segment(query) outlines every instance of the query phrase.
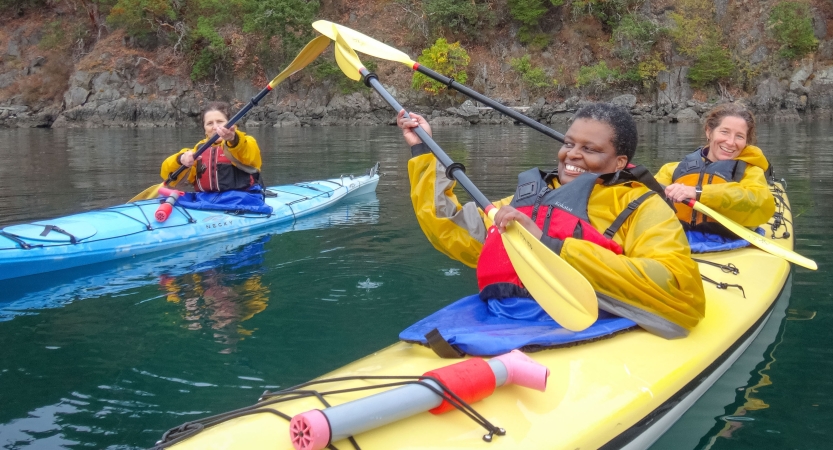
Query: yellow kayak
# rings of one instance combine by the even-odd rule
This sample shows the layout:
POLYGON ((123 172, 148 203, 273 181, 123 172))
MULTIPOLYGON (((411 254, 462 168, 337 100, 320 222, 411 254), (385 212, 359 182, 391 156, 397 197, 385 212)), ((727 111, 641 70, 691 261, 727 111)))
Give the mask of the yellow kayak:
MULTIPOLYGON (((575 449, 616 448, 648 448, 736 361, 762 329, 787 281, 791 266, 784 260, 753 247, 696 255, 704 278, 743 289, 703 281, 707 299, 706 316, 684 339, 667 340, 638 329, 579 345, 527 354, 551 372, 544 392, 513 385, 498 386, 492 395, 470 405, 486 422, 506 431, 483 439, 488 430, 458 409, 438 415, 425 412, 330 443, 337 448, 385 449, 396 448, 474 448, 493 449, 542 448, 575 449), (736 275, 710 263, 738 268, 736 275)), ((325 375, 317 380, 350 377, 354 379, 311 385, 307 389, 320 392, 347 391, 318 397, 297 393, 266 397, 251 407, 189 423, 169 431, 158 444, 158 448, 185 449, 293 449, 289 419, 303 412, 344 404, 376 394, 379 390, 352 390, 392 381, 367 378, 375 376, 415 376, 460 361, 439 358, 431 349, 415 344, 400 342, 325 375)), ((770 223, 764 226, 767 240, 792 251, 794 238, 790 208, 781 186, 776 182, 778 209, 770 223)))

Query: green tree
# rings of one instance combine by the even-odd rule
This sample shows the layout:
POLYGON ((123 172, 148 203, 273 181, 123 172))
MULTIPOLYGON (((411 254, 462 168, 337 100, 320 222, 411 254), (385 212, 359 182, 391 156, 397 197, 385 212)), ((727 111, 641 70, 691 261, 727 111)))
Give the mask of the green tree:
POLYGON ((734 65, 729 55, 727 50, 714 41, 710 41, 698 47, 696 58, 689 71, 688 77, 692 82, 695 87, 702 87, 712 82, 727 78, 732 74, 734 65))
POLYGON ((772 9, 768 22, 776 39, 781 45, 780 53, 782 57, 790 59, 798 58, 815 50, 818 44, 813 32, 812 20, 808 4, 788 1, 779 3, 772 9))
MULTIPOLYGON (((450 44, 443 38, 439 38, 432 46, 424 50, 418 59, 419 63, 455 80, 464 85, 467 80, 467 76, 466 69, 470 61, 470 57, 464 48, 457 42, 450 44)), ((437 94, 446 91, 447 85, 436 81, 418 72, 415 72, 412 79, 412 87, 415 89, 422 89, 433 94, 437 94)))

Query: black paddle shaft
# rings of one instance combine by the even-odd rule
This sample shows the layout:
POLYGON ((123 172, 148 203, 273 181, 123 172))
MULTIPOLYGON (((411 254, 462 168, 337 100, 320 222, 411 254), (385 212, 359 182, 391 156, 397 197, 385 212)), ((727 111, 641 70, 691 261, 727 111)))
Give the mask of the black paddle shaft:
POLYGON ((524 115, 513 109, 507 107, 490 98, 483 95, 455 81, 451 78, 442 75, 420 64, 416 64, 415 70, 460 92, 467 96, 487 105, 512 118, 542 133, 563 143, 564 141, 564 135, 536 121, 529 117, 524 115))
MULTIPOLYGON (((485 210, 491 203, 471 181, 465 173, 462 165, 453 162, 450 158, 428 134, 420 125, 413 129, 420 138, 429 148, 438 160, 448 169, 447 173, 449 177, 455 179, 469 194, 480 208, 485 210)), ((397 112, 404 109, 389 93, 381 84, 378 80, 376 75, 369 72, 364 68, 359 71, 364 78, 366 84, 375 89, 392 108, 397 112)), ((410 118, 406 110, 405 116, 410 118)))
MULTIPOLYGON (((252 109, 267 94, 271 91, 271 87, 267 85, 267 86, 251 99, 249 103, 235 114, 225 125, 226 128, 230 128, 240 119, 252 109)), ((200 147, 194 155, 194 159, 197 159, 203 152, 209 148, 219 139, 219 135, 215 133, 209 140, 200 147)), ((163 184, 167 185, 175 180, 183 171, 187 169, 186 166, 182 165, 175 171, 170 174, 163 184)))

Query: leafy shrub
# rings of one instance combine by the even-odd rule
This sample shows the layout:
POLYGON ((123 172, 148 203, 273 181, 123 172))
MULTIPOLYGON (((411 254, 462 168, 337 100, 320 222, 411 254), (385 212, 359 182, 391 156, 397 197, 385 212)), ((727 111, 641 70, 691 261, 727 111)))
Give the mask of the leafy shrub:
POLYGON ((550 79, 541 67, 537 67, 532 64, 530 55, 526 54, 520 58, 514 58, 509 61, 513 69, 521 75, 523 83, 529 88, 534 90, 547 87, 551 87, 555 85, 554 80, 550 79))
POLYGON ((620 73, 616 70, 608 67, 605 61, 601 61, 592 66, 585 66, 580 69, 578 74, 576 77, 576 87, 584 87, 599 88, 607 86, 615 82, 620 78, 620 73))
MULTIPOLYGON (((464 85, 467 80, 466 68, 470 61, 470 57, 464 48, 457 42, 450 44, 443 38, 438 38, 432 46, 424 50, 418 59, 419 63, 455 80, 464 85)), ((423 89, 428 92, 435 94, 443 92, 447 89, 446 85, 429 78, 419 72, 415 72, 412 79, 412 87, 415 89, 423 89)))
POLYGON ((808 4, 788 1, 779 3, 772 9, 768 22, 776 39, 781 45, 780 53, 782 57, 790 59, 798 58, 815 50, 818 44, 818 40, 814 36, 812 21, 808 4))
POLYGON ((244 16, 243 31, 249 33, 255 32, 263 35, 266 41, 275 36, 280 38, 282 46, 281 50, 284 57, 291 58, 312 38, 312 31, 309 25, 315 18, 318 12, 320 4, 319 0, 249 0, 248 12, 244 16))
POLYGON ((572 5, 572 12, 574 16, 578 16, 589 15, 597 18, 604 24, 608 26, 614 26, 627 12, 632 7, 642 2, 642 0, 573 0, 572 5))
POLYGON ((136 37, 141 37, 154 32, 153 27, 148 27, 149 23, 153 24, 155 18, 162 18, 174 21, 177 17, 177 13, 173 6, 169 1, 163 0, 117 0, 110 10, 106 20, 108 24, 124 29, 130 35, 136 37))
POLYGON ((485 0, 423 0, 423 10, 429 22, 434 29, 446 29, 452 31, 460 31, 470 37, 477 37, 483 29, 494 27, 498 21, 491 7, 490 2, 485 0))
POLYGON ((650 85, 656 78, 659 73, 668 69, 664 62, 662 60, 661 55, 654 53, 648 58, 638 64, 637 69, 637 75, 639 80, 645 85, 650 85))
POLYGON ((653 22, 642 18, 635 14, 631 13, 624 16, 620 22, 614 27, 611 38, 614 50, 614 54, 626 60, 635 61, 641 60, 650 50, 656 41, 661 30, 659 26, 653 22))
POLYGON ((679 13, 670 14, 676 26, 670 33, 678 47, 681 54, 694 58, 688 77, 695 87, 702 87, 712 82, 729 77, 734 69, 734 65, 727 49, 720 44, 723 36, 712 19, 714 11, 714 5, 708 0, 680 0, 677 10, 679 13))
POLYGON ((710 41, 698 47, 695 61, 689 71, 688 78, 692 81, 692 85, 696 87, 702 87, 711 82, 729 77, 733 71, 734 65, 727 51, 716 42, 710 41))

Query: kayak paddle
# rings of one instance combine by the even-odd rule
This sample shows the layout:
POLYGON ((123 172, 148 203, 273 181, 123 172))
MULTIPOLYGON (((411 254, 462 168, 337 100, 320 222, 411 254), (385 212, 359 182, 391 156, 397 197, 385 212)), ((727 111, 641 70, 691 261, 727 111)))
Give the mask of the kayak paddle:
POLYGON ((812 260, 792 251, 779 246, 770 240, 724 216, 705 205, 693 199, 686 199, 683 203, 697 211, 713 219, 741 238, 749 242, 760 249, 775 256, 777 256, 801 266, 813 270, 817 270, 817 264, 812 260))
POLYGON ((501 104, 494 100, 428 68, 410 59, 408 55, 398 50, 350 28, 324 20, 319 20, 312 24, 313 28, 334 40, 336 33, 340 34, 354 49, 371 56, 391 61, 399 62, 476 100, 542 133, 563 143, 564 135, 555 130, 540 123, 531 118, 501 104))
MULTIPOLYGON (((310 41, 299 53, 293 61, 280 73, 244 107, 240 110, 225 124, 225 128, 230 128, 250 110, 268 93, 276 86, 292 75, 305 67, 318 57, 329 46, 330 40, 327 36, 319 36, 310 41)), ((187 168, 181 165, 177 170, 171 173, 165 181, 160 184, 149 187, 127 202, 157 198, 159 188, 164 187, 175 180, 187 168)), ((220 138, 216 133, 203 144, 194 155, 195 160, 215 142, 220 138)))
MULTIPOLYGON (((516 222, 512 222, 501 236, 514 268, 526 287, 545 312, 564 328, 574 331, 586 329, 598 318, 598 304, 595 291, 585 277, 516 222)), ((364 79, 365 84, 377 91, 394 110, 399 111, 405 109, 387 91, 378 80, 376 75, 369 72, 363 65, 354 51, 339 33, 333 29, 336 40, 335 53, 337 64, 348 77, 354 80, 364 79)), ((473 184, 464 172, 463 165, 453 162, 424 129, 416 126, 415 131, 436 157, 447 169, 447 175, 458 182, 493 221, 497 209, 473 184)))

